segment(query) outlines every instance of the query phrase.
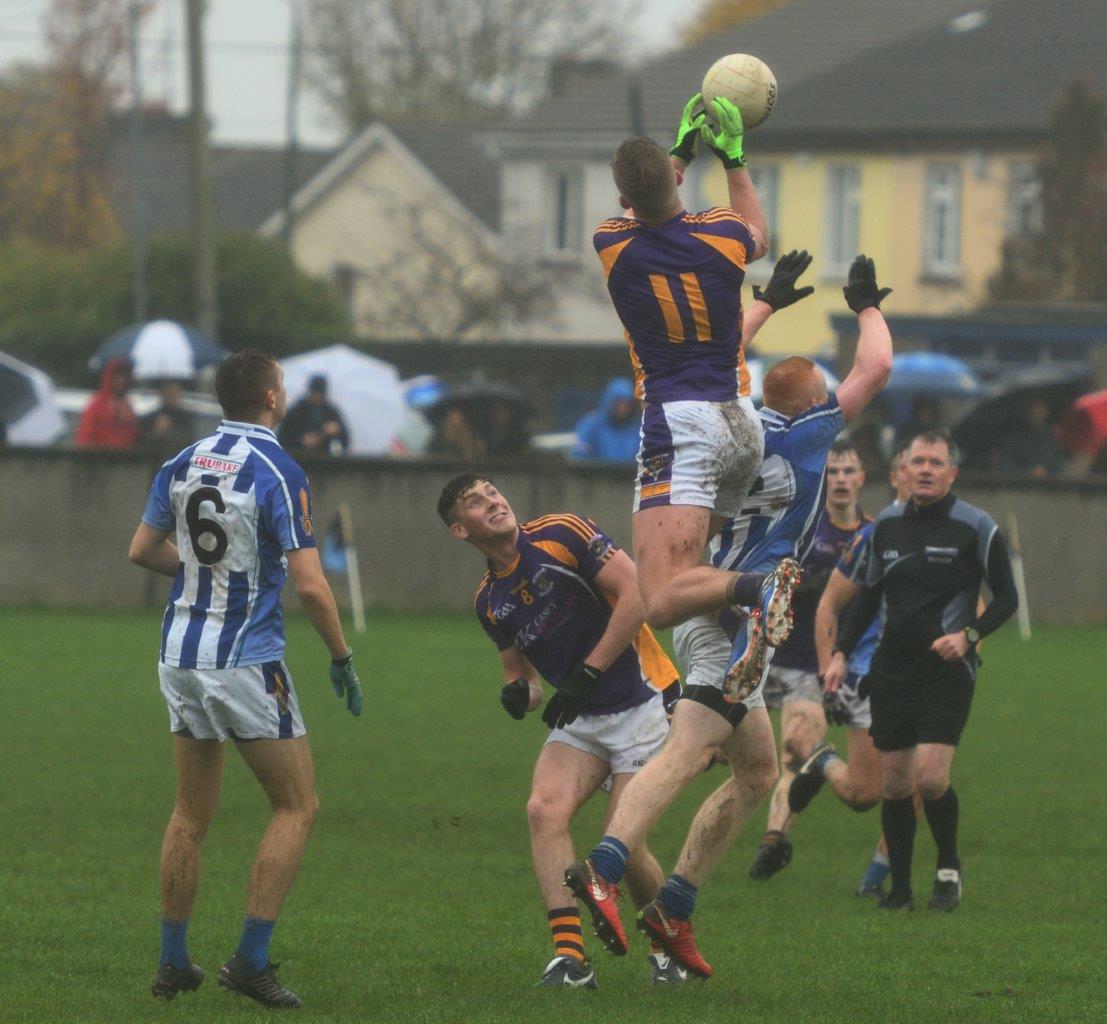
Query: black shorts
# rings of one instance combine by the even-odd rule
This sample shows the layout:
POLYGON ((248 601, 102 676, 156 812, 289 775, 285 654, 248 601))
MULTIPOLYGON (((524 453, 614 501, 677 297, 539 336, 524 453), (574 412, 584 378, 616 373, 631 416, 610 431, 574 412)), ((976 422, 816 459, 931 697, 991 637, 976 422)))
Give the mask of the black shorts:
POLYGON ((929 653, 908 671, 891 674, 871 670, 865 681, 868 685, 872 722, 869 732, 878 751, 896 751, 927 743, 935 743, 956 746, 969 716, 975 682, 973 666, 963 660, 948 663, 929 653))
POLYGON ((708 685, 700 684, 685 687, 681 696, 681 700, 690 700, 709 708, 717 713, 727 721, 733 728, 737 728, 749 710, 744 703, 731 704, 724 699, 721 689, 708 685))

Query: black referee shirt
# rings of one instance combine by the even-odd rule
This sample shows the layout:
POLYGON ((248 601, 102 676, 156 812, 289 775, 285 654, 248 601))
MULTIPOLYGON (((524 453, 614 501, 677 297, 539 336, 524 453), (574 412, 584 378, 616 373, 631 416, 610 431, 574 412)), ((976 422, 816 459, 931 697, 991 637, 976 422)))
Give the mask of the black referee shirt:
POLYGON ((883 604, 884 623, 877 651, 883 665, 902 658, 913 663, 939 637, 974 625, 982 637, 994 631, 1015 612, 1018 600, 1006 544, 993 519, 986 512, 950 494, 928 506, 918 506, 909 500, 904 506, 890 506, 879 515, 868 543, 865 589, 853 603, 837 647, 849 656, 883 604), (982 579, 987 582, 994 598, 977 620, 976 605, 982 579))

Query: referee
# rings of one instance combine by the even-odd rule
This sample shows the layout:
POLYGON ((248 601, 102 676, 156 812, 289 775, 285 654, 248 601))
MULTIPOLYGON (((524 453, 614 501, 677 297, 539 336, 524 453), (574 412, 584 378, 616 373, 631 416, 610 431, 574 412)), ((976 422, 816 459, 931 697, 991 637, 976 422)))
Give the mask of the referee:
POLYGON ((1018 599, 1005 542, 991 516, 950 493, 957 474, 957 450, 947 431, 935 430, 914 437, 906 457, 910 498, 903 507, 890 506, 878 517, 869 543, 865 589, 854 602, 826 675, 844 673, 846 660, 883 604, 885 623, 866 681, 871 692, 872 738, 880 756, 883 826, 891 864, 892 888, 879 904, 886 909, 912 909, 911 868, 916 819, 912 796, 916 785, 923 798, 926 817, 938 849, 937 868, 929 909, 954 910, 961 902, 961 866, 957 851, 958 799, 949 779, 955 749, 970 712, 977 664, 976 645, 1015 613, 1018 599), (994 599, 978 617, 975 611, 982 581, 986 581, 994 599))

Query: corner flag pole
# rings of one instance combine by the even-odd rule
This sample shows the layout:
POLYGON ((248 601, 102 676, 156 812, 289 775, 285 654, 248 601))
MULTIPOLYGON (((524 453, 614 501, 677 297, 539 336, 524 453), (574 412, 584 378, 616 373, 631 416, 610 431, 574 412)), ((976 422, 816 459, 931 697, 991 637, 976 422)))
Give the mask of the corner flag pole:
POLYGON ((1011 558, 1012 570, 1019 601, 1017 619, 1021 640, 1028 641, 1031 637, 1031 628, 1030 611, 1028 602, 1026 580, 1020 542, 1017 515, 1011 511, 1007 516, 1008 534, 1008 542, 1011 558))
POLYGON ((339 503, 338 510, 343 534, 348 583, 355 630, 358 634, 366 632, 365 608, 359 571, 357 551, 353 540, 351 518, 347 503, 339 503))

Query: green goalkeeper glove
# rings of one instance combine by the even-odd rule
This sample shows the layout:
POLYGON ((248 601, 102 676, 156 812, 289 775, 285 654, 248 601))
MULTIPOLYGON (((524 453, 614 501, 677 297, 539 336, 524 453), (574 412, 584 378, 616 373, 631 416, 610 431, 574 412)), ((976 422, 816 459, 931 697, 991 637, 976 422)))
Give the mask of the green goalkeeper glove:
POLYGON ((702 97, 701 93, 697 93, 688 101, 683 110, 681 120, 677 130, 675 142, 669 151, 669 155, 677 158, 688 164, 694 159, 696 142, 702 125, 706 122, 706 114, 702 109, 696 114, 696 107, 702 104, 702 97))
POLYGON ((345 657, 332 660, 329 672, 331 682, 338 698, 345 698, 347 710, 356 717, 362 713, 363 701, 359 679, 352 663, 353 658, 352 651, 348 651, 345 657))
POLYGON ((706 120, 700 127, 700 133, 705 142, 721 161, 727 170, 746 166, 743 149, 744 128, 740 111, 732 102, 722 96, 712 101, 711 109, 720 127, 717 133, 706 120))

